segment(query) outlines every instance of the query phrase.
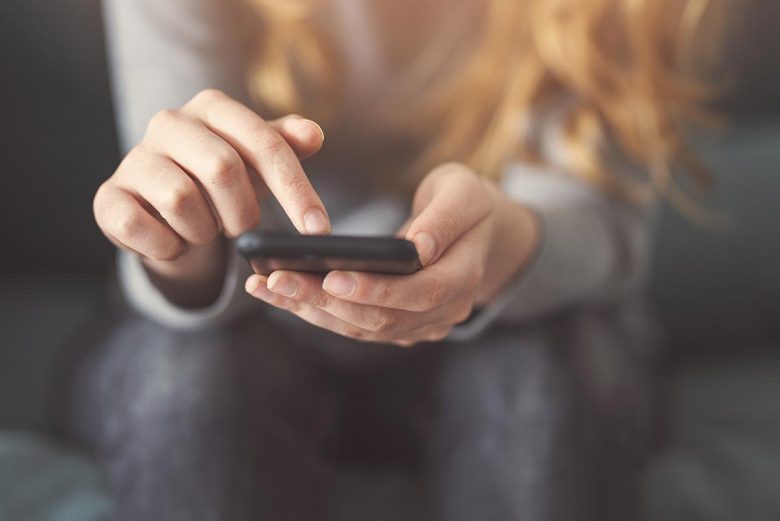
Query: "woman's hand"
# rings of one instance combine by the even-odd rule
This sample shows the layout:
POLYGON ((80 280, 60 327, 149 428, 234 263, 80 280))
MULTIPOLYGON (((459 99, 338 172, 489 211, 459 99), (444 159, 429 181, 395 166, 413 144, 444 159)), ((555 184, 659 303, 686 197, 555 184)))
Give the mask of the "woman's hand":
POLYGON ((318 152, 323 140, 322 131, 316 123, 297 116, 266 122, 251 110, 219 91, 205 90, 180 109, 162 111, 153 118, 141 143, 131 150, 111 177, 99 187, 94 200, 94 213, 98 225, 109 240, 119 247, 139 254, 164 291, 178 304, 206 304, 218 294, 224 272, 224 247, 216 239, 222 235, 233 237, 256 227, 260 219, 259 199, 269 192, 275 196, 297 229, 303 233, 328 233, 331 227, 325 208, 306 177, 299 160, 318 152))
POLYGON ((318 275, 276 270, 268 278, 253 274, 247 281, 246 289, 252 295, 268 303, 291 312, 310 323, 339 334, 360 340, 410 346, 422 341, 436 341, 444 338, 454 325, 467 319, 475 307, 488 301, 522 266, 530 256, 536 242, 536 221, 529 210, 508 200, 495 185, 480 178, 468 168, 459 164, 446 164, 432 171, 419 186, 414 199, 411 217, 400 233, 416 245, 423 268, 415 274, 402 276, 351 272, 330 272, 324 279, 318 275))

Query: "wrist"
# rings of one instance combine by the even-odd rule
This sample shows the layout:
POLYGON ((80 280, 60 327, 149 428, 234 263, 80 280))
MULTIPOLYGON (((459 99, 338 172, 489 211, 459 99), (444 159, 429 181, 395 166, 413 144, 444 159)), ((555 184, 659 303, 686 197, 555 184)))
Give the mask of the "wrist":
POLYGON ((169 301, 179 306, 190 308, 206 307, 216 301, 222 289, 227 263, 227 253, 226 240, 222 236, 207 245, 191 247, 185 254, 173 261, 159 261, 147 258, 143 258, 142 262, 152 282, 169 301))
POLYGON ((489 189, 494 202, 493 220, 486 259, 485 276, 477 297, 477 305, 483 305, 490 301, 527 267, 539 245, 540 235, 540 225, 538 217, 533 210, 524 205, 512 200, 493 183, 489 183, 489 189))

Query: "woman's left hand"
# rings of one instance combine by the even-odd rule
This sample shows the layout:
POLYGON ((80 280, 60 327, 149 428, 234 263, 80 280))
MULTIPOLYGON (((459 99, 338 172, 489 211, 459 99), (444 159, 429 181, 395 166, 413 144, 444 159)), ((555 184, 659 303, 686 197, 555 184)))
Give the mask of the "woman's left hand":
POLYGON ((427 175, 416 191, 412 207, 412 216, 400 233, 415 243, 423 268, 412 275, 395 275, 334 271, 325 276, 289 271, 276 271, 268 277, 253 275, 247 280, 246 289, 252 295, 272 305, 290 311, 306 321, 339 334, 359 340, 409 346, 424 341, 437 341, 446 337, 454 325, 467 319, 476 305, 482 304, 495 294, 522 265, 529 256, 535 242, 535 220, 527 209, 509 201, 493 183, 482 179, 464 165, 451 163, 437 168, 427 175))

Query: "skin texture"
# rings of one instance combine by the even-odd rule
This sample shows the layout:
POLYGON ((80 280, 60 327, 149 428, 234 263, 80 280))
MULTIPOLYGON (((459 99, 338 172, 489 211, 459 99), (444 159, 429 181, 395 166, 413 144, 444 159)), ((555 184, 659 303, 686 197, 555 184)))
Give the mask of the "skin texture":
MULTIPOLYGON (((219 91, 206 90, 180 109, 160 112, 152 119, 142 142, 129 152, 114 174, 98 189, 93 203, 96 220, 102 231, 116 246, 139 254, 154 282, 172 302, 189 308, 211 304, 220 292, 225 271, 224 237, 233 237, 258 226, 262 197, 275 196, 300 233, 329 233, 328 215, 299 162, 321 148, 324 136, 318 124, 295 115, 268 122, 219 91)), ((411 215, 398 235, 415 242, 424 268, 414 275, 400 276, 334 271, 325 276, 277 270, 268 277, 253 275, 246 282, 246 290, 254 297, 291 312, 306 321, 339 334, 364 341, 390 343, 405 346, 444 338, 454 325, 467 319, 473 309, 489 301, 527 263, 537 243, 537 222, 532 212, 507 198, 494 183, 481 178, 463 164, 449 163, 432 170, 421 182, 414 197, 411 215)))

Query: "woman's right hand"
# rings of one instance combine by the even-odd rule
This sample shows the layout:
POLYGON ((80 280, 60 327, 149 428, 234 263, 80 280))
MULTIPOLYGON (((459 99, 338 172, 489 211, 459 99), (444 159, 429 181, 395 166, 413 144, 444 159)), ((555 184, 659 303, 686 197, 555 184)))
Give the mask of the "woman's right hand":
POLYGON ((322 131, 315 122, 292 115, 273 121, 265 121, 248 108, 219 91, 205 89, 180 109, 162 111, 153 117, 142 141, 128 153, 115 172, 97 191, 93 205, 97 224, 109 240, 119 247, 137 253, 155 275, 174 282, 178 278, 190 283, 214 277, 212 263, 204 251, 218 250, 220 236, 234 237, 257 226, 260 220, 260 199, 270 193, 276 198, 294 225, 301 233, 320 234, 330 232, 330 223, 325 209, 298 161, 317 152, 324 141, 322 131))

